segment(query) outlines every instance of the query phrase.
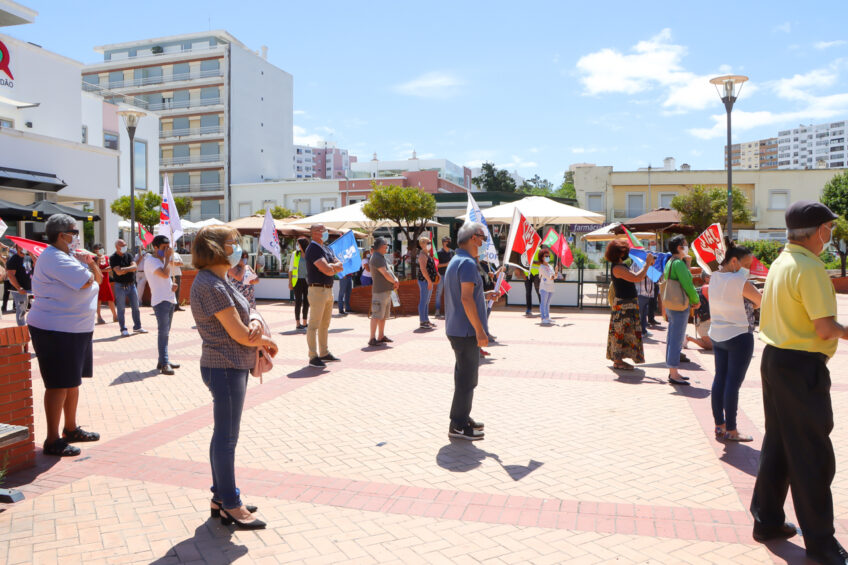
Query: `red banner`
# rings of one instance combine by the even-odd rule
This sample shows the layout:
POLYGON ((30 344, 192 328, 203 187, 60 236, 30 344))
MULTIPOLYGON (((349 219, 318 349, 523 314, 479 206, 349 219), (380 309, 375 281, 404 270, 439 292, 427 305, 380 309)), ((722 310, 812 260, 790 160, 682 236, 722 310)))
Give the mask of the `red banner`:
POLYGON ((138 235, 143 244, 144 247, 148 246, 154 238, 153 234, 148 231, 142 224, 138 223, 137 226, 138 235))
POLYGON ((24 238, 13 236, 7 236, 7 238, 36 257, 40 255, 48 245, 48 244, 42 242, 38 242, 24 238))
POLYGON ((766 278, 769 271, 767 267, 760 261, 755 257, 753 257, 750 270, 750 276, 756 278, 766 278))
POLYGON ((565 237, 561 234, 559 234, 559 239, 551 248, 559 257, 562 263, 566 267, 570 267, 573 262, 573 255, 569 245, 565 237))
POLYGON ((526 272, 530 270, 533 258, 537 250, 541 243, 541 239, 534 228, 526 219, 517 208, 515 208, 507 243, 505 263, 509 264, 521 269, 526 272))
POLYGON ((715 223, 710 226, 693 241, 692 248, 695 254, 695 258, 704 271, 709 274, 718 269, 720 263, 724 260, 725 252, 725 246, 720 223, 715 223))

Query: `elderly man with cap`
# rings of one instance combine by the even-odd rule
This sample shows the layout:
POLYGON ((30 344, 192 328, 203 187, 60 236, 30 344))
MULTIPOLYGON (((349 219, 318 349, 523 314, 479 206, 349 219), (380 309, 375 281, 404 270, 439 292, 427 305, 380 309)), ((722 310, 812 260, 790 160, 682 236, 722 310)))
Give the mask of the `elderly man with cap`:
POLYGON ((783 506, 790 486, 809 558, 823 564, 848 564, 848 555, 835 538, 833 505, 830 487, 835 473, 835 458, 829 435, 833 427, 828 361, 836 352, 838 339, 848 339, 848 329, 836 321, 837 307, 834 288, 819 255, 830 242, 835 214, 820 202, 799 201, 792 204, 785 213, 788 244, 772 266, 766 281, 761 308, 760 337, 767 344, 762 355, 761 372, 765 417, 765 433, 751 506, 754 519, 753 538, 759 542, 792 537, 796 532, 794 526, 785 522, 783 506))

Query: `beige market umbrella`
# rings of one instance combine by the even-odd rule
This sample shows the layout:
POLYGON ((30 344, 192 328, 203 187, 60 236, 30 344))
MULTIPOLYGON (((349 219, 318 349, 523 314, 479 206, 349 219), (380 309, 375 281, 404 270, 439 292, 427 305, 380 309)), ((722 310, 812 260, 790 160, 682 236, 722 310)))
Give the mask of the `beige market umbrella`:
MULTIPOLYGON (((626 234, 618 234, 613 231, 620 226, 620 223, 616 222, 585 234, 581 236, 583 240, 596 242, 601 241, 610 241, 616 239, 626 239, 626 234)), ((637 232, 633 234, 637 239, 656 240, 656 234, 649 232, 637 232)))
MULTIPOLYGON (((516 207, 525 218, 537 228, 547 225, 574 224, 602 224, 606 220, 603 215, 558 202, 549 198, 538 196, 529 196, 520 200, 503 204, 482 210, 482 214, 488 223, 510 224, 512 220, 516 207)), ((467 214, 462 214, 458 219, 465 219, 467 214)))

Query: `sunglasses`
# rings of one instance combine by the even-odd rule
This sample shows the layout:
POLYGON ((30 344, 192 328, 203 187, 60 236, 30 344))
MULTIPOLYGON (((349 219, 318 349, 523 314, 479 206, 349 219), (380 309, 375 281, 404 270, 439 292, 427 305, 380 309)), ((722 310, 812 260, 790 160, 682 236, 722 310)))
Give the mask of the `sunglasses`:
POLYGON ((67 230, 63 233, 67 233, 71 234, 76 235, 80 234, 78 229, 74 229, 72 230, 67 230))

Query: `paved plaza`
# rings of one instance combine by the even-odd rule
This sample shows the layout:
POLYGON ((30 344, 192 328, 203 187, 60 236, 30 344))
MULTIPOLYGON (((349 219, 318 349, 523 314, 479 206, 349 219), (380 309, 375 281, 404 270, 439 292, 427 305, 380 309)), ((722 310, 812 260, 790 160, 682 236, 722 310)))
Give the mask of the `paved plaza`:
MULTIPOLYGON (((234 531, 209 518, 209 441, 212 430, 211 396, 199 377, 200 344, 190 312, 175 313, 170 357, 183 365, 172 378, 157 374, 155 320, 151 308, 143 308, 143 324, 152 333, 120 339, 116 323, 95 330, 95 377, 82 383, 79 424, 103 435, 99 443, 83 444, 81 457, 61 459, 40 454, 44 437, 43 386, 33 357, 37 469, 10 475, 5 484, 25 492, 26 500, 0 508, 0 563, 477 563, 805 563, 800 537, 766 547, 751 540, 750 500, 763 430, 759 365, 762 346, 759 342, 740 397, 739 429, 755 436, 751 444, 723 444, 714 439, 709 395, 713 363, 711 354, 688 349, 694 364, 681 366, 694 386, 676 389, 666 383, 663 330, 646 342, 647 364, 638 372, 616 375, 605 357, 609 310, 556 310, 553 327, 544 327, 517 308, 496 309, 489 324, 499 340, 482 366, 472 416, 486 423, 486 440, 472 443, 447 438, 454 358, 440 322, 437 331, 420 331, 416 316, 389 320, 386 333, 396 341, 382 349, 366 347, 369 320, 363 315, 333 316, 329 350, 343 360, 323 370, 307 368, 305 335, 295 330, 292 306, 286 301, 259 303, 277 338, 281 350, 263 384, 251 378, 236 459, 238 482, 246 502, 257 505, 267 531, 234 531)), ((848 347, 843 345, 831 363, 837 473, 833 488, 838 536, 848 542, 848 516, 848 347)), ((840 311, 848 314, 848 297, 839 296, 840 311)), ((13 316, 3 316, 0 326, 13 324, 13 316)))

